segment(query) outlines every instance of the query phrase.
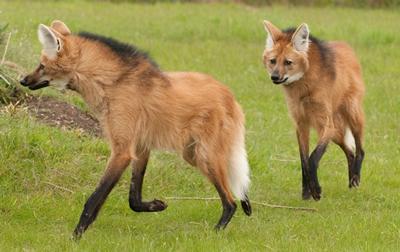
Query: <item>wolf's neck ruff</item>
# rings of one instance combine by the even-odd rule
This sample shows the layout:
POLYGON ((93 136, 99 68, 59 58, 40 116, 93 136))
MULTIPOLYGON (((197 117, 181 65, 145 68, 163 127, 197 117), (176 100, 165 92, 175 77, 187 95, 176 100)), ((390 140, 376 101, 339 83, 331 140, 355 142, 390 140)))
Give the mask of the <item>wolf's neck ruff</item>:
MULTIPOLYGON (((79 57, 76 57, 74 76, 72 82, 68 84, 69 88, 76 91, 81 94, 92 110, 99 116, 108 110, 104 110, 106 100, 104 98, 108 88, 121 88, 128 85, 134 85, 139 86, 144 89, 150 90, 156 86, 168 86, 168 80, 158 67, 158 65, 144 52, 131 45, 123 43, 113 39, 89 33, 83 32, 75 36, 71 36, 72 42, 79 45, 79 57)), ((77 49, 71 48, 71 52, 77 49)))

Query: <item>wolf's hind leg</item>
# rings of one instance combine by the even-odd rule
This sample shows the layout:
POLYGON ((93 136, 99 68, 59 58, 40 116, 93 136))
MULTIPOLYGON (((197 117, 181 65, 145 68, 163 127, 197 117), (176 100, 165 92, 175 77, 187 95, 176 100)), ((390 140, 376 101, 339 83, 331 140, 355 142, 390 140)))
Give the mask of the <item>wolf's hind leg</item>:
POLYGON ((133 161, 132 168, 133 168, 129 196, 129 204, 131 209, 136 212, 153 212, 162 211, 167 208, 167 204, 160 200, 155 199, 152 201, 146 202, 142 201, 142 186, 145 173, 150 152, 148 151, 144 151, 136 156, 138 159, 133 161))
POLYGON ((216 226, 215 227, 216 230, 220 230, 225 228, 228 224, 233 216, 235 212, 237 207, 230 192, 225 183, 224 183, 217 179, 213 182, 218 192, 222 202, 223 210, 222 214, 216 226))
POLYGON ((346 157, 348 165, 348 170, 349 188, 353 187, 352 181, 353 173, 355 162, 355 154, 354 152, 355 146, 353 146, 354 138, 352 141, 351 138, 353 137, 350 132, 350 130, 346 128, 344 133, 342 132, 334 139, 333 140, 343 151, 346 157))
POLYGON ((354 134, 356 149, 355 160, 353 164, 352 171, 352 175, 350 181, 350 187, 355 187, 359 186, 361 178, 361 168, 365 153, 362 146, 362 133, 358 132, 355 132, 354 134))
POLYGON ((353 134, 355 142, 356 151, 355 152, 355 159, 352 171, 352 177, 350 183, 353 186, 359 186, 361 178, 361 170, 362 164, 365 154, 365 153, 362 146, 364 118, 363 113, 361 108, 357 118, 352 122, 351 126, 351 130, 353 134))
POLYGON ((228 186, 228 174, 226 173, 226 169, 224 169, 224 164, 216 162, 206 162, 207 166, 208 173, 208 177, 215 187, 221 199, 223 209, 222 214, 215 228, 216 230, 220 230, 225 228, 228 224, 233 216, 236 210, 237 206, 235 202, 231 192, 228 186))
MULTIPOLYGON (((226 160, 219 158, 224 155, 217 155, 200 144, 189 144, 185 150, 183 154, 184 159, 190 164, 195 166, 201 170, 202 172, 210 181, 215 187, 221 199, 223 209, 222 214, 215 228, 216 230, 220 230, 225 228, 228 224, 233 216, 235 212, 237 207, 231 192, 228 187, 228 183, 227 164, 226 160)), ((247 197, 242 203, 242 206, 246 214, 249 215, 251 214, 251 208, 250 203, 247 197)))

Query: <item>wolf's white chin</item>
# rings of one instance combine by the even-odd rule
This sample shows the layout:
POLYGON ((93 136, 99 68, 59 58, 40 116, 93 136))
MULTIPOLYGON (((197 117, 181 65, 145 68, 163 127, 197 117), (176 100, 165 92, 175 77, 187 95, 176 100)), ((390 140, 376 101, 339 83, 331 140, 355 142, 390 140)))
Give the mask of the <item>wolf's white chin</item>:
POLYGON ((285 83, 282 84, 287 85, 288 85, 292 83, 293 82, 297 81, 303 77, 304 73, 297 73, 291 76, 284 76, 289 78, 287 80, 285 83))

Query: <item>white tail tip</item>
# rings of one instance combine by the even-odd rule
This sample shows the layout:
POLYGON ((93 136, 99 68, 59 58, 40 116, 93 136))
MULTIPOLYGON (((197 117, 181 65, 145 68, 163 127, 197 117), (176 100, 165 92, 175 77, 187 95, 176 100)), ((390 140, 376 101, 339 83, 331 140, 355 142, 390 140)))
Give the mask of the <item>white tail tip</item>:
POLYGON ((244 134, 244 130, 242 127, 238 132, 232 149, 230 161, 229 174, 229 178, 230 186, 231 190, 235 197, 241 200, 245 200, 247 199, 246 195, 248 191, 250 183, 249 172, 250 174, 246 151, 245 149, 244 134))
POLYGON ((354 154, 355 152, 356 147, 355 144, 355 140, 353 135, 350 129, 348 128, 346 128, 345 133, 344 140, 346 147, 348 147, 354 154))

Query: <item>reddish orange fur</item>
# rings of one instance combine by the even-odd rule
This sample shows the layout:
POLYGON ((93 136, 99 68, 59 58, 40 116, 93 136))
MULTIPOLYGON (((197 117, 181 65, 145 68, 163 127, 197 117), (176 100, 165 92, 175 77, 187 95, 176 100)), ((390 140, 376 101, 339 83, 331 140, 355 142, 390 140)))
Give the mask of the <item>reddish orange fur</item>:
MULTIPOLYGON (((90 197, 74 234, 79 236, 94 219, 97 214, 99 206, 91 210, 90 206, 103 203, 88 203, 93 201, 100 202, 97 195, 101 193, 101 199, 107 196, 111 182, 111 188, 125 169, 129 162, 133 160, 134 174, 140 174, 145 168, 150 150, 155 149, 176 150, 190 164, 199 168, 217 188, 223 202, 224 214, 217 227, 222 228, 227 225, 236 208, 230 186, 229 175, 231 168, 230 164, 235 143, 244 139, 244 116, 240 106, 229 89, 213 78, 205 74, 192 72, 162 72, 146 58, 138 58, 134 68, 103 43, 70 34, 69 30, 61 21, 55 21, 50 29, 55 33, 61 45, 61 50, 57 52, 57 57, 53 60, 43 51, 41 58, 44 69, 39 68, 25 78, 25 84, 36 83, 46 78, 52 83, 56 80, 67 85, 67 88, 77 91, 84 99, 101 123, 104 133, 110 144, 112 153, 104 176, 96 192, 90 197)), ((251 210, 247 197, 240 199, 247 202, 247 215, 251 210)), ((48 33, 44 34, 45 39, 49 38, 48 33)), ((141 202, 129 202, 136 205, 141 202)), ((147 211, 154 211, 150 207, 147 211)))
MULTIPOLYGON (((113 155, 123 155, 135 160, 139 151, 155 149, 176 150, 190 163, 196 166, 212 180, 219 179, 226 186, 226 176, 230 151, 236 132, 244 125, 244 116, 239 104, 235 100, 233 95, 228 88, 206 74, 191 72, 160 72, 152 69, 150 63, 143 60, 136 69, 132 69, 108 48, 101 44, 73 35, 63 36, 58 34, 63 43, 63 48, 56 60, 47 59, 46 55, 41 55, 41 63, 45 66, 46 74, 55 77, 62 75, 61 69, 72 69, 67 78, 74 80, 69 83, 69 87, 81 94, 86 102, 99 119, 106 137, 110 143, 113 155), (124 79, 118 80, 125 70, 124 79), (81 51, 90 52, 80 55, 81 51)), ((233 197, 227 189, 229 200, 233 202, 233 197)), ((31 77, 38 74, 37 70, 31 77)))
POLYGON ((360 65, 351 47, 343 42, 327 42, 326 46, 332 53, 332 57, 328 58, 329 62, 324 62, 321 56, 321 51, 315 43, 311 42, 307 52, 300 52, 295 49, 292 42, 292 33, 284 33, 270 23, 265 21, 266 29, 273 38, 273 47, 265 50, 263 55, 264 63, 269 73, 278 70, 280 76, 290 76, 300 73, 304 74, 300 79, 283 86, 288 108, 296 128, 300 148, 308 157, 309 149, 309 127, 315 128, 318 134, 318 144, 327 143, 332 140, 347 151, 350 147, 345 145, 345 129, 349 127, 360 150, 363 136, 364 120, 364 115, 362 107, 362 101, 365 90, 360 65), (284 65, 285 59, 292 59, 292 64, 288 66, 284 65), (276 59, 276 64, 271 64, 270 59, 276 59))

